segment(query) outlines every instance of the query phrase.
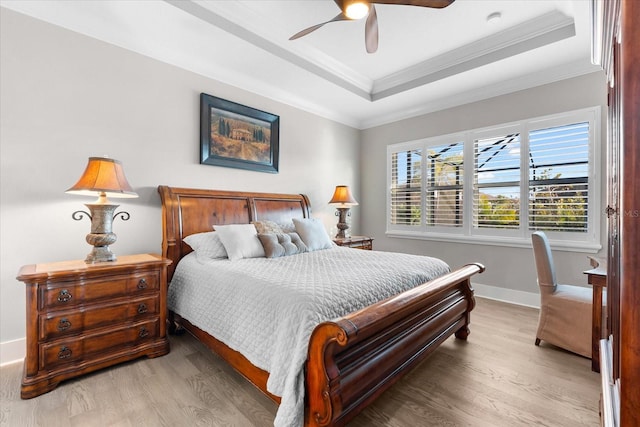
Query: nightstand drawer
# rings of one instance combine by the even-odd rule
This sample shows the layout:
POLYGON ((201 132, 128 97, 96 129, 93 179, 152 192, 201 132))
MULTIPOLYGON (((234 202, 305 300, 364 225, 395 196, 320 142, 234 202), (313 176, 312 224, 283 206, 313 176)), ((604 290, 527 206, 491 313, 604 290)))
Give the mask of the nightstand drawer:
POLYGON ((350 236, 352 237, 340 238, 336 238, 333 240, 338 246, 347 247, 358 249, 371 250, 373 249, 373 238, 366 236, 350 236))
POLYGON ((39 339, 43 340, 76 334, 103 326, 121 322, 126 319, 135 319, 145 315, 157 314, 159 310, 159 295, 154 295, 144 298, 140 298, 130 301, 124 301, 110 305, 94 307, 88 306, 66 311, 56 311, 44 314, 39 316, 40 325, 39 329, 40 333, 39 339))
POLYGON ((81 336, 74 338, 62 339, 40 345, 40 370, 51 370, 70 363, 78 363, 97 355, 104 356, 121 348, 135 346, 154 339, 159 335, 159 318, 154 318, 143 322, 122 324, 112 329, 104 330, 98 333, 81 336))
POLYGON ((94 279, 83 282, 56 282, 48 284, 41 288, 42 294, 39 300, 39 309, 42 310, 70 307, 82 304, 109 298, 114 298, 119 296, 141 294, 145 292, 158 289, 159 283, 159 275, 157 271, 152 272, 142 273, 130 276, 123 275, 110 277, 102 279, 94 279))
POLYGON ((357 242, 351 242, 344 244, 340 246, 353 248, 357 249, 372 250, 372 244, 371 240, 365 240, 367 241, 357 242))

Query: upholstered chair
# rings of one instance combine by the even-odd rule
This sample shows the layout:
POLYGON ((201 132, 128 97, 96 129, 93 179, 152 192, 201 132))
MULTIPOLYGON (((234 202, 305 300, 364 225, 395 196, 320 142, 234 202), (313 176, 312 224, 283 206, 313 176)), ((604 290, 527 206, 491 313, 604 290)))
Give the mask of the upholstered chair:
POLYGON ((539 345, 541 340, 583 356, 591 358, 592 305, 592 288, 557 283, 552 255, 548 239, 543 232, 537 231, 532 234, 532 239, 534 254, 541 297, 541 306, 535 344, 539 345))

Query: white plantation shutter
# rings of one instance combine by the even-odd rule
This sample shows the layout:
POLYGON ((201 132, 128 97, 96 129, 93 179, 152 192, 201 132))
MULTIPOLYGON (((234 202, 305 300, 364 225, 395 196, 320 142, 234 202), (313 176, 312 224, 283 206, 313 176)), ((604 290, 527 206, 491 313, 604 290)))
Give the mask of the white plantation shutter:
POLYGON ((586 232, 588 228, 589 174, 589 122, 579 123, 530 131, 529 136, 529 229, 566 232, 586 232))
POLYGON ((390 200, 390 223, 396 225, 409 225, 420 226, 422 215, 422 150, 418 149, 411 149, 409 150, 396 151, 391 153, 391 177, 390 200))
POLYGON ((517 132, 488 138, 474 140, 474 193, 473 208, 474 228, 518 229, 520 225, 520 184, 521 180, 520 165, 520 136, 517 132))
POLYGON ((524 247, 530 247, 532 231, 544 230, 555 248, 591 252, 600 251, 600 133, 601 108, 595 107, 417 140, 387 145, 387 182, 390 190, 387 194, 387 234, 392 237, 524 247))
POLYGON ((463 142, 428 147, 427 152, 426 175, 426 189, 425 220, 427 226, 458 227, 463 226, 463 184, 464 180, 463 167, 463 142))

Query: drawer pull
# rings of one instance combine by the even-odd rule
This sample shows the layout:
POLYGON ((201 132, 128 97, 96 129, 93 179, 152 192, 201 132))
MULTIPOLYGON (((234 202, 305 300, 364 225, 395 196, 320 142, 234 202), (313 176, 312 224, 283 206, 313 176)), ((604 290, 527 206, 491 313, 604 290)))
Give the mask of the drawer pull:
POLYGON ((148 285, 147 286, 147 282, 145 278, 143 278, 139 280, 137 287, 139 289, 146 289, 148 285))
POLYGON ((67 359, 71 357, 72 355, 72 350, 65 346, 62 346, 58 354, 58 359, 67 359))
POLYGON ((57 328, 60 331, 64 331, 70 328, 71 327, 71 323, 67 318, 63 318, 59 320, 59 322, 57 328))
POLYGON ((144 326, 140 328, 139 335, 140 338, 144 338, 148 336, 149 334, 149 332, 146 327, 145 328, 144 326))
POLYGON ((138 314, 143 314, 147 312, 148 310, 148 309, 145 303, 140 303, 137 310, 138 314))
POLYGON ((60 291, 57 299, 60 302, 67 302, 72 299, 72 294, 66 289, 64 289, 60 291))

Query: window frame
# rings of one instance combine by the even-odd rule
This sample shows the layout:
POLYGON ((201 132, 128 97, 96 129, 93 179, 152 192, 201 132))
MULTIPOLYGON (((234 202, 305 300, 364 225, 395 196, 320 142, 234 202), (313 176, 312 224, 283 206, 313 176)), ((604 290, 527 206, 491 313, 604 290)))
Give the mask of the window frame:
POLYGON ((584 122, 589 122, 588 173, 587 179, 588 185, 587 232, 571 232, 545 231, 554 248, 577 252, 596 253, 602 248, 600 232, 601 188, 602 184, 600 155, 601 151, 601 106, 587 108, 465 131, 387 145, 387 156, 386 235, 389 237, 516 247, 530 247, 531 235, 535 230, 530 230, 529 217, 529 164, 528 155, 521 155, 529 152, 529 133, 532 131, 584 122), (519 227, 514 229, 473 228, 475 158, 474 160, 474 140, 515 132, 520 133, 520 202, 519 227), (427 226, 425 218, 426 208, 426 158, 429 147, 451 144, 456 142, 463 142, 463 222, 461 227, 427 226), (421 220, 419 225, 401 225, 391 224, 391 192, 392 188, 391 171, 391 161, 393 153, 416 149, 422 151, 421 220))

